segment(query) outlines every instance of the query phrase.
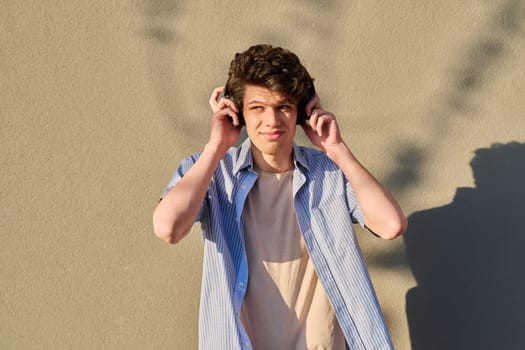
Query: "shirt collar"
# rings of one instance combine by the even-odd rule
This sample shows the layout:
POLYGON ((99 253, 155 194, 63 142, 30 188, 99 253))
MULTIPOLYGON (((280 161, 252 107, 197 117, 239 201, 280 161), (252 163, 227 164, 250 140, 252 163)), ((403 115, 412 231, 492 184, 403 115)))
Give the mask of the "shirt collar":
POLYGON ((294 159, 294 164, 297 169, 299 164, 300 165, 306 169, 309 170, 309 166, 305 156, 304 149, 305 148, 299 146, 294 143, 293 147, 294 159))
MULTIPOLYGON (((237 155, 237 160, 234 165, 233 171, 235 175, 240 171, 249 168, 253 171, 253 159, 251 149, 251 143, 249 137, 240 145, 237 155)), ((299 146, 293 143, 294 164, 297 169, 299 165, 305 169, 309 169, 308 163, 305 157, 304 148, 299 146)))
POLYGON ((237 160, 234 164, 233 171, 236 175, 239 171, 249 167, 249 168, 253 170, 253 160, 251 152, 251 143, 249 138, 246 139, 241 145, 237 153, 237 160))

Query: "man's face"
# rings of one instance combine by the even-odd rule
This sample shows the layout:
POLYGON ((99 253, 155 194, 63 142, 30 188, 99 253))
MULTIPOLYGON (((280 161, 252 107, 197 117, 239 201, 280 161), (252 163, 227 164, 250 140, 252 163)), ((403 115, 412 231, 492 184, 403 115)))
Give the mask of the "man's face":
POLYGON ((278 94, 263 87, 252 85, 246 85, 244 94, 243 111, 247 133, 250 139, 255 152, 260 152, 263 157, 270 156, 287 159, 291 156, 293 147, 293 139, 295 135, 297 114, 297 104, 286 99, 278 94))

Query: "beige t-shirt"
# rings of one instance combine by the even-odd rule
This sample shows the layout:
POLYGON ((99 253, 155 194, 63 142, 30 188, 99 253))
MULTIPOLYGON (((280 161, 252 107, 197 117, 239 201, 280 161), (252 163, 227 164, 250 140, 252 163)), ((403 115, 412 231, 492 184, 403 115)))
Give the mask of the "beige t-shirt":
POLYGON ((305 244, 299 229, 293 205, 292 184, 293 170, 282 174, 274 174, 258 171, 259 177, 254 187, 250 192, 243 212, 246 249, 248 258, 249 278, 247 293, 241 311, 241 319, 252 343, 253 348, 257 350, 272 349, 300 350, 309 349, 345 349, 345 340, 328 299, 305 248, 305 244))

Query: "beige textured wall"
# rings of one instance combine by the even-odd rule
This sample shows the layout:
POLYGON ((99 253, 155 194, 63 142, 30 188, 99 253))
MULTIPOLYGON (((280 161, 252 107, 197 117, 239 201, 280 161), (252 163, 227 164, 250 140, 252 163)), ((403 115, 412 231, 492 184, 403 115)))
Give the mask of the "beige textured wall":
MULTIPOLYGON (((457 187, 475 187, 470 162, 476 150, 517 140, 521 145, 502 155, 510 159, 502 169, 523 175, 525 154, 525 12, 522 0, 402 1, 185 1, 181 0, 69 1, 1 1, 0 5, 0 138, 2 175, 0 179, 0 349, 196 349, 198 294, 200 285, 201 244, 198 228, 179 246, 169 246, 154 238, 149 218, 159 195, 181 158, 200 149, 207 137, 209 112, 207 101, 212 88, 223 83, 232 54, 254 43, 268 42, 295 50, 316 79, 316 87, 325 105, 338 116, 346 139, 363 163, 391 188, 412 219, 425 212, 415 226, 424 231, 437 217, 433 209, 452 203, 457 187)), ((510 227, 498 241, 479 240, 492 234, 479 225, 449 232, 467 217, 474 222, 487 219, 466 204, 444 226, 444 235, 414 232, 394 242, 381 242, 360 231, 360 240, 397 349, 428 350, 437 336, 431 331, 452 317, 458 325, 478 323, 497 336, 513 337, 518 348, 524 337, 514 334, 524 323, 525 306, 517 291, 523 287, 523 259, 506 253, 525 242, 516 232, 525 233, 517 217, 504 217, 507 211, 523 213, 523 184, 516 178, 501 178, 501 167, 487 167, 488 177, 516 187, 511 201, 501 197, 495 206, 487 197, 478 198, 477 205, 503 209, 495 220, 510 227), (446 304, 454 288, 440 289, 435 281, 461 289, 466 277, 470 293, 460 295, 467 300, 487 283, 503 283, 504 289, 493 288, 489 299, 496 303, 512 296, 513 324, 487 321, 497 310, 471 312, 465 303, 446 304), (461 275, 452 273, 466 264, 480 264, 492 279, 472 278, 475 267, 461 275), (440 309, 430 301, 441 295, 447 312, 425 318, 425 304, 430 313, 440 309), (487 264, 485 251, 497 244, 489 260, 509 264, 487 264), (455 255, 447 255, 447 247, 454 247, 455 255), (456 236, 469 237, 459 244, 456 236)), ((460 338, 465 349, 484 347, 449 326, 437 337, 460 338)))

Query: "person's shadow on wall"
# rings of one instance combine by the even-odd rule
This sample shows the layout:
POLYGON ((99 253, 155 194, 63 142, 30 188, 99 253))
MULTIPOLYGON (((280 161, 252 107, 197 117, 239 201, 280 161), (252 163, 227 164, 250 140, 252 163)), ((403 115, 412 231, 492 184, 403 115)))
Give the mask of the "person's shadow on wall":
POLYGON ((409 231, 404 235, 409 263, 418 285, 407 293, 406 308, 413 350, 453 350, 488 349, 492 350, 525 349, 525 143, 512 142, 507 144, 496 144, 489 148, 477 150, 471 164, 476 184, 476 188, 459 188, 452 203, 445 206, 415 213, 409 217, 409 231))

